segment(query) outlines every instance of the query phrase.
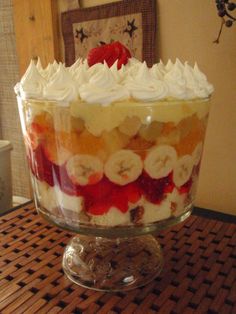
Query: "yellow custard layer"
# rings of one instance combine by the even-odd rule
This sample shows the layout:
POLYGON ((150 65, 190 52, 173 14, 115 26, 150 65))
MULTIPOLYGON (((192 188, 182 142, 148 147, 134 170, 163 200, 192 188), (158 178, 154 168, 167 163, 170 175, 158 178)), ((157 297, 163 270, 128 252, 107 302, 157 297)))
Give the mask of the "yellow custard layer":
POLYGON ((108 132, 117 127, 128 117, 135 117, 139 118, 142 124, 149 125, 152 121, 163 122, 171 122, 178 124, 183 119, 196 114, 199 119, 203 118, 208 114, 210 107, 209 99, 197 99, 195 100, 191 100, 185 101, 181 100, 166 100, 155 102, 151 102, 145 103, 132 100, 127 100, 120 102, 115 102, 107 106, 102 106, 98 104, 89 104, 79 100, 69 103, 66 107, 55 102, 30 100, 25 101, 25 105, 30 104, 32 115, 38 114, 42 111, 47 111, 53 114, 56 111, 65 111, 68 107, 71 117, 81 118, 84 121, 86 129, 92 134, 96 136, 100 136, 104 130, 108 132))

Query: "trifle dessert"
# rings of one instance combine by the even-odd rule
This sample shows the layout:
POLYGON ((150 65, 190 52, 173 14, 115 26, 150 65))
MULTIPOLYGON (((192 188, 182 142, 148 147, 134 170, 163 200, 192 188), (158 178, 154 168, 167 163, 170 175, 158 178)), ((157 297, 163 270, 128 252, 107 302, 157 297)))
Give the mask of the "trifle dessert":
POLYGON ((182 216, 191 209, 195 195, 209 108, 209 98, 214 89, 196 64, 192 68, 187 62, 181 63, 178 59, 173 63, 169 60, 166 65, 160 62, 149 68, 145 62, 141 62, 131 56, 127 48, 118 42, 91 49, 86 60, 79 59, 72 66, 68 67, 61 63, 54 62, 43 69, 39 60, 36 65, 32 60, 23 78, 15 87, 19 102, 22 126, 34 190, 37 209, 58 224, 71 228, 94 227, 100 228, 141 226, 176 219, 182 216))

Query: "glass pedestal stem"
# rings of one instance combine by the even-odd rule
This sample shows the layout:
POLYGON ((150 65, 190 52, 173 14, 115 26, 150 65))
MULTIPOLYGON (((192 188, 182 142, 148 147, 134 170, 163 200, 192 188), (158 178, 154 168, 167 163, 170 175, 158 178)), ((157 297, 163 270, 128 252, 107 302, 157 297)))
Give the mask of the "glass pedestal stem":
POLYGON ((63 269, 68 278, 77 284, 91 289, 105 291, 121 291, 130 290, 144 285, 150 282, 159 274, 162 269, 163 263, 163 258, 160 246, 157 240, 151 235, 147 235, 135 237, 123 238, 109 238, 85 236, 77 235, 69 242, 64 252, 63 259, 63 269))

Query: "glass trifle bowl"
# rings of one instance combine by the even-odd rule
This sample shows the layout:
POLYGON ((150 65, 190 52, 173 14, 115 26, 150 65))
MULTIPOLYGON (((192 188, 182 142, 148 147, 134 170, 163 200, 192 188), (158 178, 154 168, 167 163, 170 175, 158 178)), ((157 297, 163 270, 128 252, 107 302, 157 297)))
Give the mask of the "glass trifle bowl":
MULTIPOLYGON (((26 97, 25 77, 18 91, 18 104, 37 211, 47 220, 60 227, 77 233, 68 244, 63 254, 63 268, 67 276, 77 284, 97 290, 114 291, 132 289, 150 282, 158 275, 163 266, 163 259, 159 245, 153 234, 185 219, 190 215, 195 195, 209 108, 209 94, 192 99, 178 99, 171 96, 148 100, 138 99, 140 88, 135 88, 135 80, 144 65, 154 81, 154 71, 136 60, 132 66, 128 63, 126 72, 123 66, 116 71, 126 73, 119 82, 122 87, 128 86, 129 96, 116 97, 120 91, 114 88, 109 94, 109 102, 103 103, 100 99, 109 88, 109 84, 102 86, 104 93, 100 91, 97 97, 98 88, 94 81, 102 81, 108 72, 117 85, 117 80, 111 68, 104 64, 89 65, 81 61, 74 69, 59 65, 43 87, 43 97, 26 97), (50 99, 46 91, 63 71, 63 77, 79 70, 81 78, 81 66, 90 74, 85 83, 80 84, 78 97, 69 101, 50 99), (103 78, 98 80, 101 70, 103 78), (133 74, 130 69, 136 68, 133 74)), ((36 81, 39 82, 39 75, 43 76, 43 72, 39 65, 31 64, 28 74, 33 82, 32 75, 37 70, 36 81)), ((179 61, 171 68, 180 67, 179 61)))

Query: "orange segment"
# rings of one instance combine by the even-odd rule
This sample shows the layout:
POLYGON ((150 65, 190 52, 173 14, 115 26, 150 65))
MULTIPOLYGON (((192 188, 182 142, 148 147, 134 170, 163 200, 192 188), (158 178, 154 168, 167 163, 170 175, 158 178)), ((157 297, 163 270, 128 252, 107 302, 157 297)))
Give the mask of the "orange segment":
POLYGON ((198 143, 204 140, 204 133, 205 133, 203 129, 197 128, 199 129, 194 129, 193 131, 189 132, 187 136, 182 139, 181 140, 178 144, 174 146, 179 156, 181 156, 187 154, 191 154, 198 143))
POLYGON ((194 129, 200 129, 204 127, 203 122, 199 120, 196 114, 195 114, 191 116, 183 119, 180 121, 177 127, 179 130, 182 138, 184 138, 190 132, 194 129))
POLYGON ((50 133, 48 133, 47 137, 44 139, 42 143, 45 154, 48 159, 49 160, 54 163, 58 165, 61 165, 65 163, 71 156, 71 152, 61 145, 61 144, 57 139, 54 133, 52 132, 50 133))
POLYGON ((60 132, 56 133, 56 137, 58 142, 65 148, 71 152, 73 154, 86 154, 97 155, 98 152, 104 149, 104 144, 103 140, 99 137, 94 136, 91 134, 86 130, 85 130, 80 134, 77 132, 65 133, 67 132, 60 132))
POLYGON ((78 149, 78 144, 79 134, 76 132, 66 133, 68 132, 56 132, 56 138, 58 143, 63 147, 69 151, 74 154, 76 154, 78 149))
POLYGON ((84 130, 76 140, 77 147, 74 148, 76 152, 84 154, 88 154, 97 155, 97 152, 104 149, 104 143, 102 139, 93 135, 86 130, 84 130))
POLYGON ((167 135, 173 131, 175 131, 173 130, 177 127, 176 126, 173 122, 166 122, 168 123, 164 123, 162 128, 161 135, 167 135))
POLYGON ((40 142, 44 141, 47 137, 50 132, 53 132, 53 122, 52 117, 49 113, 45 112, 34 117, 33 122, 27 126, 27 133, 25 137, 26 143, 28 145, 34 150, 36 149, 40 142))
POLYGON ((35 117, 31 125, 31 127, 35 132, 39 134, 40 133, 45 133, 50 131, 53 130, 53 120, 51 115, 47 112, 44 112, 36 116, 35 117))
POLYGON ((71 124, 72 130, 76 131, 76 132, 80 133, 85 130, 84 121, 80 118, 71 116, 71 124))
POLYGON ((139 136, 136 136, 132 138, 126 147, 127 148, 132 150, 139 151, 146 150, 153 146, 153 142, 150 142, 146 140, 139 136))
POLYGON ((148 149, 149 149, 154 145, 153 142, 146 141, 146 140, 139 136, 136 136, 132 138, 126 148, 132 150, 140 156, 142 160, 144 160, 146 156, 148 149))

